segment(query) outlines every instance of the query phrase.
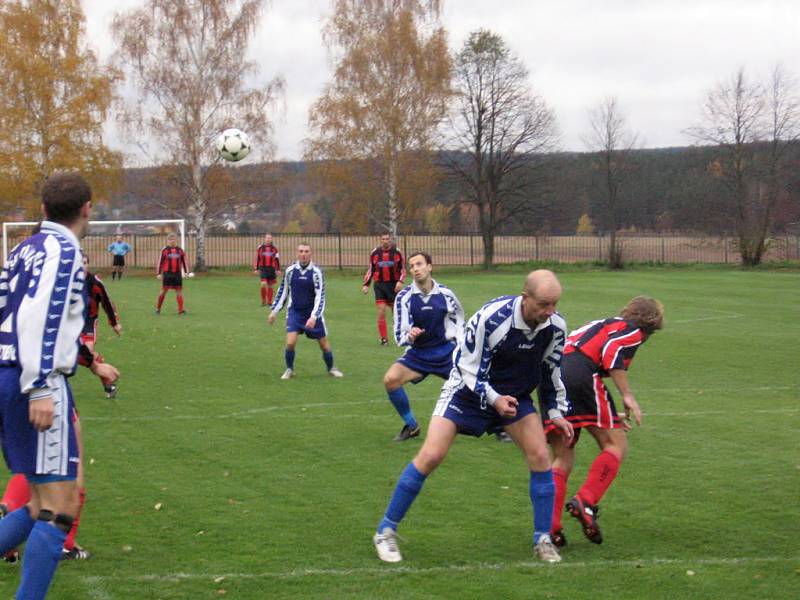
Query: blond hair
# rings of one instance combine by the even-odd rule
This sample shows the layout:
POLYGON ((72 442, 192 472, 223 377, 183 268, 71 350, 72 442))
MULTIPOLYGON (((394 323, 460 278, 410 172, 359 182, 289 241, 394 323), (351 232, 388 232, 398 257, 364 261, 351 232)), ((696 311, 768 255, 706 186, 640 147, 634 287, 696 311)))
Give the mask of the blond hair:
POLYGON ((645 296, 638 296, 631 299, 620 312, 620 316, 625 319, 633 321, 635 325, 643 330, 647 333, 652 333, 663 328, 664 308, 661 302, 653 298, 645 296))

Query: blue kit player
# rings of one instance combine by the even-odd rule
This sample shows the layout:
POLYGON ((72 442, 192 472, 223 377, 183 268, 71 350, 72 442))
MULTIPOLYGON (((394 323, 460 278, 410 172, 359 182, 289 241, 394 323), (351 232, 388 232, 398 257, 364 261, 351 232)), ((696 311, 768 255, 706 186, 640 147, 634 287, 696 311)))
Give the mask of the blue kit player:
POLYGON ((323 359, 330 375, 337 378, 343 377, 343 373, 334 366, 334 361, 323 316, 325 305, 325 289, 323 271, 311 261, 312 250, 310 244, 300 243, 297 250, 297 261, 286 269, 267 322, 272 325, 276 318, 277 314, 288 301, 286 329, 287 330, 285 355, 286 369, 280 378, 285 380, 294 377, 295 373, 294 369, 295 351, 298 335, 303 332, 308 338, 318 340, 323 355, 323 359))
POLYGON ((408 397, 402 386, 409 382, 418 383, 431 374, 447 379, 452 368, 452 355, 458 338, 462 335, 464 323, 464 311, 458 299, 451 290, 431 279, 432 261, 430 255, 422 251, 408 256, 408 269, 414 281, 399 293, 394 304, 394 335, 397 345, 407 348, 405 352, 384 374, 384 383, 389 399, 405 423, 394 441, 404 441, 419 435, 420 427, 411 410, 408 397))
POLYGON ((77 513, 79 496, 76 482, 79 454, 73 422, 74 402, 67 378, 74 372, 78 360, 79 339, 84 323, 84 277, 79 240, 89 223, 91 191, 87 183, 76 174, 56 174, 47 179, 42 190, 42 204, 46 220, 42 222, 40 231, 17 246, 9 257, 0 277, 0 417, 3 452, 11 472, 24 474, 31 485, 31 498, 28 504, 6 515, 0 522, 0 556, 26 541, 21 582, 16 598, 44 598, 62 555, 62 548, 77 513))
POLYGON ((561 287, 553 272, 539 269, 528 275, 521 295, 500 297, 484 305, 468 322, 462 340, 458 342, 453 359, 454 367, 437 403, 422 448, 402 472, 373 540, 379 558, 386 562, 400 562, 402 558, 397 543, 397 527, 421 490, 426 478, 443 462, 457 433, 476 436, 503 428, 523 452, 530 472, 529 492, 534 514, 533 542, 535 554, 545 562, 560 562, 560 557, 549 536, 554 502, 554 486, 550 457, 540 417, 537 413, 531 395, 538 388, 540 399, 552 423, 570 440, 573 428, 564 417, 569 407, 560 373, 560 363, 566 337, 566 323, 554 310, 562 292, 561 287))

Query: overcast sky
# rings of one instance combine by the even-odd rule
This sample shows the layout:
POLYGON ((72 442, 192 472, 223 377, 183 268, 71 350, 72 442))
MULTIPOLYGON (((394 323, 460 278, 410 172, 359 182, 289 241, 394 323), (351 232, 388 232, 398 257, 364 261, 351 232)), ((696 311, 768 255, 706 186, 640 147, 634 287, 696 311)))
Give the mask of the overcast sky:
MULTIPOLYGON (((752 77, 766 77, 777 62, 800 76, 800 0, 444 0, 443 24, 448 31, 451 49, 459 49, 469 32, 481 27, 499 33, 531 71, 531 87, 556 110, 565 150, 585 150, 581 140, 588 128, 588 110, 607 96, 616 96, 632 130, 646 148, 691 144, 682 130, 697 121, 704 93, 743 65, 752 77)), ((278 159, 300 159, 308 109, 331 74, 331 66, 319 33, 331 0, 272 0, 251 46, 250 57, 259 61, 263 81, 280 74, 287 80, 286 111, 276 119, 275 138, 278 159)), ((114 12, 141 5, 144 0, 84 0, 89 44, 105 62, 115 48, 108 29, 114 12)), ((108 128, 108 143, 122 150, 123 146, 113 127, 108 128)))

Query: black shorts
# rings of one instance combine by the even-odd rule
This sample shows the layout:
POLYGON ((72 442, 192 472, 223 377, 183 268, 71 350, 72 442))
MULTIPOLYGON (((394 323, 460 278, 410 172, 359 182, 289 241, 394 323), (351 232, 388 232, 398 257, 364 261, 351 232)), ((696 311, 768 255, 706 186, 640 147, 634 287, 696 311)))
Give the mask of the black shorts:
POLYGON ((374 284, 375 302, 385 302, 390 305, 393 305, 396 295, 395 291, 396 282, 375 282, 374 284))
MULTIPOLYGON (((611 393, 605 385, 595 366, 590 359, 579 351, 564 355, 561 362, 561 370, 562 380, 566 388, 568 399, 573 406, 566 417, 575 429, 592 426, 605 429, 621 428, 621 424, 611 393)), ((547 418, 544 423, 547 433, 555 428, 547 418)))
POLYGON ((276 271, 274 267, 268 266, 270 267, 259 267, 260 279, 274 282, 276 279, 276 271))
POLYGON ((125 259, 124 255, 114 255, 113 258, 113 266, 124 266, 125 264, 125 259))
POLYGON ((162 274, 162 287, 167 288, 182 288, 182 273, 179 272, 177 273, 166 272, 162 274))

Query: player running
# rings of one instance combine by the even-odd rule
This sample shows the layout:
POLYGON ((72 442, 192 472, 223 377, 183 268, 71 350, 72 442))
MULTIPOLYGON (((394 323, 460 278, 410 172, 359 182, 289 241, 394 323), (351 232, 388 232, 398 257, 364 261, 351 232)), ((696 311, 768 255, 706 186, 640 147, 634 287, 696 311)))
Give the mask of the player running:
MULTIPOLYGON (((101 305, 106 314, 109 324, 117 336, 121 335, 122 327, 115 307, 101 279, 95 274, 88 270, 89 258, 84 255, 83 264, 85 275, 85 288, 87 299, 87 305, 85 321, 80 340, 88 349, 94 353, 94 359, 101 363, 105 361, 101 355, 95 351, 97 322, 101 305)), ((113 381, 101 379, 106 397, 110 399, 115 397, 117 392, 117 384, 113 381)))
POLYGON ((108 246, 107 251, 112 254, 113 258, 112 275, 112 280, 119 278, 121 281, 125 264, 125 256, 131 251, 131 246, 127 243, 123 241, 122 235, 117 235, 115 242, 114 242, 108 246))
POLYGON ((381 345, 388 346, 388 339, 386 319, 386 309, 392 305, 398 292, 403 288, 403 282, 405 275, 403 256, 393 243, 391 234, 385 233, 381 235, 381 245, 373 250, 370 256, 370 262, 362 286, 362 293, 367 294, 370 282, 374 282, 375 303, 377 310, 377 323, 381 345))
POLYGON ((400 562, 402 558, 397 543, 397 527, 421 490, 426 479, 443 461, 458 433, 477 436, 503 427, 523 452, 530 472, 529 494, 534 510, 533 542, 536 555, 545 562, 557 562, 561 559, 549 536, 552 517, 554 489, 550 457, 540 419, 530 394, 537 388, 548 415, 569 440, 573 428, 563 416, 568 408, 565 390, 560 377, 560 361, 566 336, 565 321, 554 311, 561 294, 561 286, 552 271, 538 270, 528 275, 521 295, 500 297, 484 305, 468 322, 463 339, 459 341, 454 354, 454 367, 435 408, 423 446, 402 473, 373 540, 379 558, 386 562, 400 562))
POLYGON ((403 385, 409 382, 418 383, 431 374, 447 379, 452 368, 452 354, 459 337, 463 335, 464 311, 458 299, 450 289, 431 278, 432 260, 428 253, 418 252, 408 257, 408 268, 414 281, 399 293, 394 303, 394 335, 396 343, 407 350, 385 373, 383 381, 390 401, 406 424, 393 441, 404 441, 419 435, 420 427, 411 410, 409 400, 403 385))
POLYGON ((274 246, 271 234, 264 235, 264 243, 258 246, 253 266, 254 272, 260 274, 261 285, 260 290, 262 306, 272 305, 273 300, 273 287, 276 282, 276 278, 281 274, 280 267, 280 257, 278 249, 274 246))
POLYGON ((297 261, 286 269, 268 318, 268 323, 272 325, 283 306, 288 302, 286 326, 287 333, 285 355, 286 369, 280 379, 287 380, 295 376, 294 365, 296 344, 299 333, 304 333, 308 338, 318 340, 327 370, 332 377, 340 378, 344 375, 334 364, 334 358, 331 349, 323 316, 325 305, 325 286, 323 271, 311 261, 312 251, 310 244, 300 243, 297 249, 297 261))
POLYGON ((551 532, 554 543, 561 548, 567 544, 561 524, 561 509, 566 495, 568 479, 574 465, 575 449, 582 429, 587 429, 600 447, 600 452, 591 465, 586 479, 578 491, 566 505, 567 511, 580 522, 585 536, 593 543, 602 544, 602 534, 597 524, 598 503, 614 480, 627 451, 626 431, 630 429, 629 421, 632 416, 637 425, 641 424, 642 412, 628 384, 627 371, 638 348, 655 332, 663 327, 664 306, 657 300, 642 295, 632 299, 622 310, 619 316, 590 322, 569 335, 562 360, 562 375, 572 407, 566 418, 576 431, 573 438, 565 439, 548 418, 544 422, 549 442, 554 453, 553 471, 556 488, 555 507, 551 532), (611 394, 603 382, 604 377, 611 377, 622 396, 626 416, 620 420, 611 394))
POLYGON ((162 249, 157 266, 157 272, 156 277, 162 281, 162 288, 157 301, 156 314, 160 314, 161 308, 168 289, 175 290, 179 315, 185 314, 182 286, 183 274, 188 272, 185 253, 178 245, 178 238, 174 232, 167 235, 167 245, 162 249))

